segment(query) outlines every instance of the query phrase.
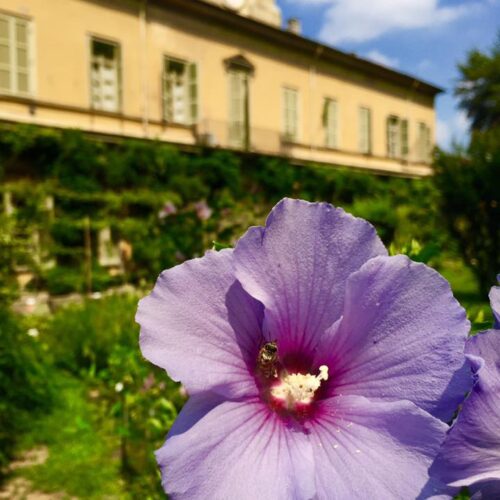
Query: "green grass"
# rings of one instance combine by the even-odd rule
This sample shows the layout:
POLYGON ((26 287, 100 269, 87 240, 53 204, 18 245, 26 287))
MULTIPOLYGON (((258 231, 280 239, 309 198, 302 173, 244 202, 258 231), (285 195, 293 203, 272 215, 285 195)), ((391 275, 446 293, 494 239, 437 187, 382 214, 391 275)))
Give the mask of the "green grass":
POLYGON ((472 333, 491 328, 493 318, 488 297, 484 296, 480 293, 477 281, 472 272, 469 268, 465 266, 461 260, 456 258, 452 259, 443 258, 438 269, 438 270, 450 283, 455 296, 462 306, 466 309, 468 317, 472 324, 472 333))
POLYGON ((126 498, 123 481, 120 476, 120 466, 118 450, 119 442, 112 428, 113 424, 111 417, 106 418, 96 403, 89 400, 84 383, 60 372, 58 383, 59 395, 57 405, 53 413, 34 423, 31 432, 25 436, 24 447, 28 449, 35 446, 46 445, 49 450, 49 459, 43 464, 20 470, 19 474, 25 477, 33 483, 34 490, 48 492, 62 492, 71 497, 94 499, 111 498, 126 498))

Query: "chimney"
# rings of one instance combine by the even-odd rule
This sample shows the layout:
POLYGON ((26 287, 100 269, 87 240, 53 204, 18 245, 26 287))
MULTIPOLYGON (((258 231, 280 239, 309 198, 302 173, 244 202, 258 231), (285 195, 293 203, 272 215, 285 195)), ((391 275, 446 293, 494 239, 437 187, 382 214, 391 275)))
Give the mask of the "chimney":
POLYGON ((287 24, 286 30, 297 35, 301 35, 301 30, 302 32, 301 26, 301 22, 299 18, 293 17, 288 19, 287 24))

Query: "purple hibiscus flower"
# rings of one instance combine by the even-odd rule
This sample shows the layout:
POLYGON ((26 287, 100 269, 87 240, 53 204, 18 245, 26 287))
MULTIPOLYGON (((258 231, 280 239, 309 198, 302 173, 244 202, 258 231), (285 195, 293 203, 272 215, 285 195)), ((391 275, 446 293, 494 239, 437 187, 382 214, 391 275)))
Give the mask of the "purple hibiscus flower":
POLYGON ((205 221, 209 219, 212 215, 213 211, 211 207, 207 204, 205 200, 203 200, 198 202, 194 205, 197 216, 200 220, 205 221))
POLYGON ((492 287, 490 294, 490 298, 495 320, 495 329, 482 332, 467 341, 466 352, 471 358, 476 379, 472 392, 464 403, 456 421, 450 430, 442 449, 431 469, 431 473, 452 486, 458 487, 469 486, 475 500, 500 498, 500 323, 500 287, 492 287))
MULTIPOLYGON (((489 296, 492 310, 494 317, 494 328, 500 330, 500 286, 495 286, 491 288, 489 296)), ((500 284, 500 273, 497 277, 497 280, 500 284)))
POLYGON ((177 208, 172 202, 168 201, 164 203, 164 204, 158 213, 158 218, 163 219, 167 218, 168 216, 173 215, 177 213, 177 208))
POLYGON ((463 352, 469 325, 447 282, 438 273, 403 256, 390 257, 370 224, 330 205, 285 199, 273 209, 264 227, 253 227, 239 240, 235 249, 212 252, 162 273, 152 293, 140 302, 137 319, 141 326, 141 349, 146 358, 165 369, 186 387, 190 397, 157 455, 165 490, 174 498, 230 499, 373 499, 431 497, 437 484, 429 480, 428 471, 448 428, 446 424, 469 387, 470 371, 463 352))

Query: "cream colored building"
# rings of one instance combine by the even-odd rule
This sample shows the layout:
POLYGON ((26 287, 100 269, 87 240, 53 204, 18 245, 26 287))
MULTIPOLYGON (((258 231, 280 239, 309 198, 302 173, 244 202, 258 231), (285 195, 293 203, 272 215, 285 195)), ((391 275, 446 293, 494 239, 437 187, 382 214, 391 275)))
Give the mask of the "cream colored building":
POLYGON ((49 126, 75 128, 104 136, 122 136, 161 140, 193 148, 200 146, 217 147, 289 157, 296 163, 311 161, 414 176, 431 174, 429 162, 435 127, 434 99, 440 89, 423 81, 320 44, 299 35, 296 21, 284 29, 279 8, 273 0, 0 0, 0 122, 21 122, 49 126))

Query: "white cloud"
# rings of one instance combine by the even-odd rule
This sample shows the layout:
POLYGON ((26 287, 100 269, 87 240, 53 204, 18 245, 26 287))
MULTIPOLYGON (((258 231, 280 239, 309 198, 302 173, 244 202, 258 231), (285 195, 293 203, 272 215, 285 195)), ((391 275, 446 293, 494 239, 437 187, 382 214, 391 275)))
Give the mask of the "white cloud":
POLYGON ((467 134, 469 130, 470 126, 470 122, 465 112, 463 111, 459 111, 455 113, 453 122, 455 131, 459 136, 463 136, 467 134))
POLYGON ((376 63, 383 65, 383 66, 395 68, 399 66, 399 61, 397 58, 393 58, 382 53, 376 49, 373 49, 368 52, 364 54, 364 57, 376 63))
POLYGON ((447 149, 451 143, 451 132, 450 128, 449 123, 443 120, 439 119, 438 118, 436 126, 437 126, 436 131, 436 140, 437 144, 440 148, 447 149))
POLYGON ((327 9, 325 15, 324 22, 319 34, 320 39, 326 43, 335 44, 341 42, 362 42, 376 38, 388 32, 404 29, 426 28, 446 24, 462 16, 473 7, 469 5, 439 6, 439 0, 302 0, 286 0, 290 3, 306 5, 325 5, 327 9))
POLYGON ((417 65, 417 68, 419 72, 427 71, 431 69, 433 66, 433 64, 431 60, 426 58, 426 59, 421 60, 417 65))
POLYGON ((318 5, 332 4, 332 0, 284 0, 288 3, 300 5, 304 5, 308 6, 313 5, 313 6, 318 5))
POLYGON ((469 130, 469 121, 464 111, 456 111, 449 120, 437 119, 436 139, 438 146, 445 150, 450 148, 451 145, 455 142, 462 144, 467 141, 469 130))

